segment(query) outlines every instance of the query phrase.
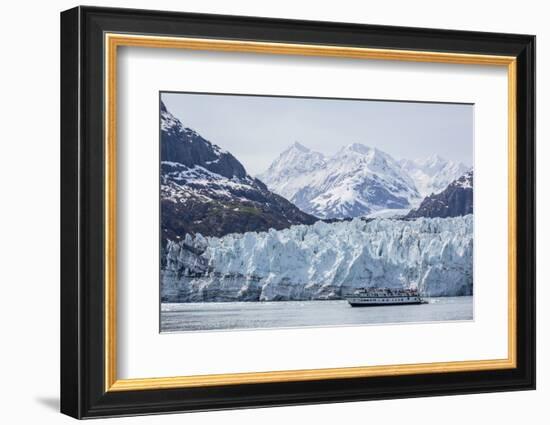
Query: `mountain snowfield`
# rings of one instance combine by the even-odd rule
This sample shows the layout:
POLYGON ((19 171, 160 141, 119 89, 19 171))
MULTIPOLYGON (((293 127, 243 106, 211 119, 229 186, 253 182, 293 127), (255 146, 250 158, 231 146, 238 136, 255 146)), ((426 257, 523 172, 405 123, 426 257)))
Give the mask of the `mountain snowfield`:
POLYGON ((404 209, 412 206, 411 202, 420 198, 414 182, 410 177, 392 157, 383 151, 357 143, 353 143, 343 147, 334 156, 327 156, 309 149, 299 143, 295 143, 281 154, 270 166, 267 171, 258 176, 269 188, 292 202, 302 210, 307 213, 323 219, 359 217, 381 210, 392 209, 404 209))
POLYGON ((284 230, 230 234, 220 238, 187 235, 182 242, 168 242, 166 249, 166 267, 161 271, 163 301, 178 302, 221 301, 257 301, 335 299, 353 291, 356 287, 379 287, 418 288, 424 296, 448 296, 471 295, 473 284, 473 215, 460 217, 407 220, 376 219, 372 220, 356 219, 344 222, 328 223, 319 221, 312 225, 296 225, 284 230))
POLYGON ((355 143, 345 146, 334 155, 327 156, 309 149, 297 142, 279 155, 266 171, 257 177, 265 183, 269 189, 291 201, 306 213, 325 219, 367 216, 371 217, 392 215, 393 210, 398 214, 403 214, 420 203, 425 196, 444 190, 449 183, 458 178, 470 169, 464 164, 446 160, 436 155, 423 160, 396 160, 388 154, 378 149, 355 143))
POLYGON ((453 181, 459 178, 471 169, 462 163, 444 159, 437 154, 425 159, 417 159, 415 160, 403 159, 398 162, 404 170, 409 174, 414 181, 417 189, 423 198, 432 194, 441 192, 453 181))

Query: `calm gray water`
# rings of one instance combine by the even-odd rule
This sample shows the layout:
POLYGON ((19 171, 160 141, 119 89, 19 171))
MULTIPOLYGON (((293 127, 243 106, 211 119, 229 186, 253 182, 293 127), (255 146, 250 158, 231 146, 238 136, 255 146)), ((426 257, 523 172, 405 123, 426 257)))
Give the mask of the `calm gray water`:
POLYGON ((473 296, 430 298, 428 304, 414 305, 363 307, 352 307, 345 301, 299 301, 253 302, 200 303, 163 303, 161 307, 161 332, 254 329, 321 326, 356 325, 364 324, 468 320, 473 320, 473 296))

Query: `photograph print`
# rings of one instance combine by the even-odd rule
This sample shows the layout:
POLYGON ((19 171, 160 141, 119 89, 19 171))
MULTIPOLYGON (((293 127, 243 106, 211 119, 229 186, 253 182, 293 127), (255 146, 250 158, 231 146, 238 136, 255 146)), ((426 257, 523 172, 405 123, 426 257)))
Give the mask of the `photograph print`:
POLYGON ((473 213, 473 178, 474 108, 473 104, 177 92, 161 92, 159 105, 160 161, 160 332, 177 332, 341 326, 473 320, 473 213))

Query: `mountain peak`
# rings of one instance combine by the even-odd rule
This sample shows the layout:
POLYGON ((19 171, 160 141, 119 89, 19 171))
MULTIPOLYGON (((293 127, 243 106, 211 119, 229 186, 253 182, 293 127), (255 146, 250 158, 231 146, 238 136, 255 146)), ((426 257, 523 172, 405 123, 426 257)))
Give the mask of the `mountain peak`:
POLYGON ((272 164, 272 166, 277 164, 281 162, 288 164, 290 163, 300 167, 304 166, 303 162, 322 162, 324 157, 321 153, 313 151, 307 147, 303 145, 297 141, 296 141, 282 152, 276 160, 272 164))
POLYGON ((309 154, 318 154, 307 147, 303 145, 297 141, 296 141, 289 146, 279 155, 279 159, 284 159, 285 161, 291 158, 300 158, 309 154))
POLYGON ((433 168, 442 169, 446 167, 449 168, 459 168, 463 173, 468 167, 461 162, 447 159, 443 157, 438 154, 433 154, 423 159, 418 159, 414 161, 417 165, 427 168, 433 168))
POLYGON ((267 185, 276 185, 276 180, 297 177, 301 175, 323 167, 325 162, 325 158, 323 154, 318 152, 313 151, 296 141, 284 151, 274 160, 266 171, 256 176, 267 185))
POLYGON ((346 153, 350 152, 357 153, 365 155, 370 153, 372 152, 376 152, 376 149, 365 145, 360 143, 355 142, 350 144, 349 144, 340 149, 339 153, 346 153))
POLYGON ((306 154, 288 153, 278 158, 260 178, 272 190, 294 203, 305 212, 323 218, 347 218, 361 216, 380 209, 400 209, 410 207, 409 199, 420 197, 413 182, 392 157, 381 150, 358 143, 351 143, 341 148, 335 155, 328 157, 312 151, 306 154))
POLYGON ((166 107, 161 101, 161 161, 178 163, 188 167, 200 166, 212 172, 228 178, 248 179, 244 166, 232 155, 218 146, 205 139, 193 129, 184 126, 181 121, 172 114, 166 107))
POLYGON ((427 163, 431 163, 446 162, 447 160, 439 155, 437 154, 433 154, 426 158, 425 162, 427 163))
POLYGON ((288 150, 294 149, 299 151, 302 152, 310 152, 311 150, 297 141, 295 141, 290 147, 288 150))
POLYGON ((428 157, 412 160, 404 159, 399 162, 401 166, 411 177, 414 181, 419 191, 422 196, 427 196, 433 193, 437 193, 445 189, 448 184, 462 175, 471 168, 460 162, 456 162, 452 160, 448 160, 438 154, 433 154, 428 157))

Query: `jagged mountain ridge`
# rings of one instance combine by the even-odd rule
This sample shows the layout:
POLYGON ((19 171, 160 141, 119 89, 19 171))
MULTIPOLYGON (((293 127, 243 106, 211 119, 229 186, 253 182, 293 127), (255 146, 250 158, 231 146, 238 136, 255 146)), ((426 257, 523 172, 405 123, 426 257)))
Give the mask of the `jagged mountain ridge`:
POLYGON ((424 159, 401 159, 399 163, 403 169, 407 172, 414 181, 417 188, 422 198, 430 195, 434 193, 438 193, 445 189, 449 183, 466 173, 470 168, 462 163, 449 160, 443 158, 438 155, 433 155, 424 159))
POLYGON ((258 176, 270 189, 290 200, 305 212, 324 219, 358 217, 383 209, 402 209, 412 206, 411 201, 420 197, 414 182, 407 173, 403 171, 398 162, 386 153, 378 149, 355 143, 345 146, 334 155, 329 157, 309 149, 299 143, 295 143, 278 157, 265 172, 258 176))
POLYGON ((452 217, 461 216, 473 213, 473 170, 471 170, 452 182, 441 192, 427 196, 421 203, 418 208, 410 211, 405 218, 432 217, 452 217))
POLYGON ((301 211, 289 201, 271 191, 259 180, 248 175, 244 167, 233 155, 207 140, 195 131, 185 126, 167 110, 166 106, 161 101, 161 185, 160 189, 162 234, 163 246, 167 240, 180 241, 185 235, 200 233, 207 236, 222 236, 231 232, 265 231, 269 229, 283 229, 296 224, 313 224, 317 219, 301 211))

